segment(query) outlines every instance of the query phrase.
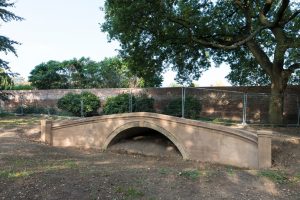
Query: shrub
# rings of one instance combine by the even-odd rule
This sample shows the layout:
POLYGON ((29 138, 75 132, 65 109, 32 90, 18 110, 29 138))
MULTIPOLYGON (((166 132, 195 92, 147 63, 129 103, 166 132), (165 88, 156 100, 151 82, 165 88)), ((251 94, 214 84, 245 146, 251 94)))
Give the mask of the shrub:
MULTIPOLYGON (((187 96, 185 100, 184 112, 184 116, 185 118, 196 119, 199 117, 201 112, 202 106, 199 100, 196 98, 192 96, 187 96)), ((173 100, 165 107, 165 108, 163 112, 165 114, 180 117, 182 116, 182 98, 177 98, 173 100)))
POLYGON ((83 116, 93 116, 98 114, 97 110, 100 106, 100 102, 99 98, 95 95, 89 92, 82 92, 81 94, 77 94, 69 93, 64 96, 60 99, 58 101, 57 105, 60 109, 71 113, 76 116, 81 116, 81 100, 83 103, 83 107, 82 112, 83 116))
POLYGON ((134 96, 129 94, 124 93, 113 97, 108 98, 105 105, 104 104, 103 113, 105 114, 109 114, 126 113, 130 112, 130 106, 132 106, 132 112, 154 112, 154 100, 153 98, 149 98, 146 94, 142 94, 138 96, 134 96), (129 104, 132 103, 131 105, 129 104))
POLYGON ((10 90, 34 90, 34 87, 30 85, 16 85, 12 86, 10 90))
MULTIPOLYGON (((126 113, 130 112, 130 94, 123 93, 116 96, 107 98, 107 100, 105 104, 103 109, 103 113, 107 115, 109 114, 126 113)), ((136 101, 135 100, 135 98, 133 95, 132 97, 132 102, 136 101)))
POLYGON ((133 107, 133 111, 136 112, 155 112, 154 105, 154 99, 152 97, 148 97, 148 95, 144 93, 136 97, 135 98, 135 103, 133 107))

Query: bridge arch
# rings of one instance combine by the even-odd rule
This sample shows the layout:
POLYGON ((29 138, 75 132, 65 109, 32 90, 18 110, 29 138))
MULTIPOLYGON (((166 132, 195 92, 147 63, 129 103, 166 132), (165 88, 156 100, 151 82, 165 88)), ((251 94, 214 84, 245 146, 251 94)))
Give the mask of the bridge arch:
POLYGON ((124 131, 125 131, 132 128, 146 128, 154 130, 162 134, 163 135, 173 143, 179 151, 183 158, 184 159, 188 159, 188 155, 184 147, 179 141, 176 137, 175 135, 163 128, 153 123, 145 121, 132 121, 134 122, 129 122, 120 126, 117 128, 110 134, 108 136, 105 140, 103 147, 103 149, 105 149, 106 150, 112 141, 120 134, 124 131))

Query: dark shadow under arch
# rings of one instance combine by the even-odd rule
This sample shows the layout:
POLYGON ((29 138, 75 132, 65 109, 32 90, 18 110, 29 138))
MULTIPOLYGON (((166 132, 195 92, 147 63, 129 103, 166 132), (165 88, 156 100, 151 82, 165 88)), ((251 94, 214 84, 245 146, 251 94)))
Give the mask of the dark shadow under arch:
POLYGON ((168 140, 175 146, 183 158, 183 159, 187 159, 189 157, 188 156, 182 144, 178 142, 177 138, 174 135, 163 128, 152 123, 143 121, 143 122, 139 121, 137 122, 130 122, 123 125, 122 125, 113 131, 107 138, 104 145, 104 149, 106 149, 111 145, 125 138, 134 137, 140 135, 140 132, 144 130, 147 135, 147 132, 154 131, 155 133, 168 140))

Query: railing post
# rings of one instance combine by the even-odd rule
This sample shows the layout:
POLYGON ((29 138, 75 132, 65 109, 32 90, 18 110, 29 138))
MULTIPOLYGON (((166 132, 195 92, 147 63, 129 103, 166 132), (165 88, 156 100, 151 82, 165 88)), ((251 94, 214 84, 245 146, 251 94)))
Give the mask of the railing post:
POLYGON ((132 99, 132 91, 130 88, 129 97, 129 112, 130 114, 133 110, 133 107, 132 102, 133 104, 132 99))
POLYGON ((272 163, 271 152, 272 135, 272 131, 257 131, 258 141, 258 167, 259 169, 270 168, 272 163))
POLYGON ((186 91, 186 88, 184 87, 182 87, 182 118, 186 117, 185 116, 185 97, 186 93, 185 95, 186 91))
POLYGON ((242 125, 246 125, 247 124, 246 120, 247 122, 247 93, 244 93, 243 96, 243 120, 242 125))
POLYGON ((82 119, 84 116, 84 109, 83 111, 84 107, 83 109, 84 105, 83 100, 82 98, 80 102, 81 106, 80 104, 81 108, 81 112, 80 110, 81 114, 82 119))
POLYGON ((22 93, 20 97, 21 107, 21 115, 24 115, 23 103, 24 97, 22 93))
POLYGON ((297 125, 299 128, 300 122, 300 109, 299 100, 299 96, 297 96, 297 102, 298 116, 297 125))

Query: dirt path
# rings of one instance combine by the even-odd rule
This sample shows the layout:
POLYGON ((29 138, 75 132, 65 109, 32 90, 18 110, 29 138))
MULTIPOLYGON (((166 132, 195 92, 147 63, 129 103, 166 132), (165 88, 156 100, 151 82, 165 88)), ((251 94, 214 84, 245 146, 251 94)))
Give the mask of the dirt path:
MULTIPOLYGON (((264 171, 237 169, 232 167, 189 161, 184 161, 179 157, 148 157, 137 155, 128 155, 109 152, 87 151, 76 149, 66 149, 51 147, 20 137, 31 130, 18 127, 0 130, 0 199, 146 199, 150 200, 159 199, 262 199, 300 199, 300 170, 294 165, 299 165, 299 143, 294 146, 284 140, 279 140, 276 160, 279 164, 272 169, 264 171), (283 147, 287 147, 293 158, 284 165, 284 158, 287 152, 283 147), (283 161, 278 161, 281 157, 283 161)), ((34 136, 34 132, 28 135, 34 136)))

